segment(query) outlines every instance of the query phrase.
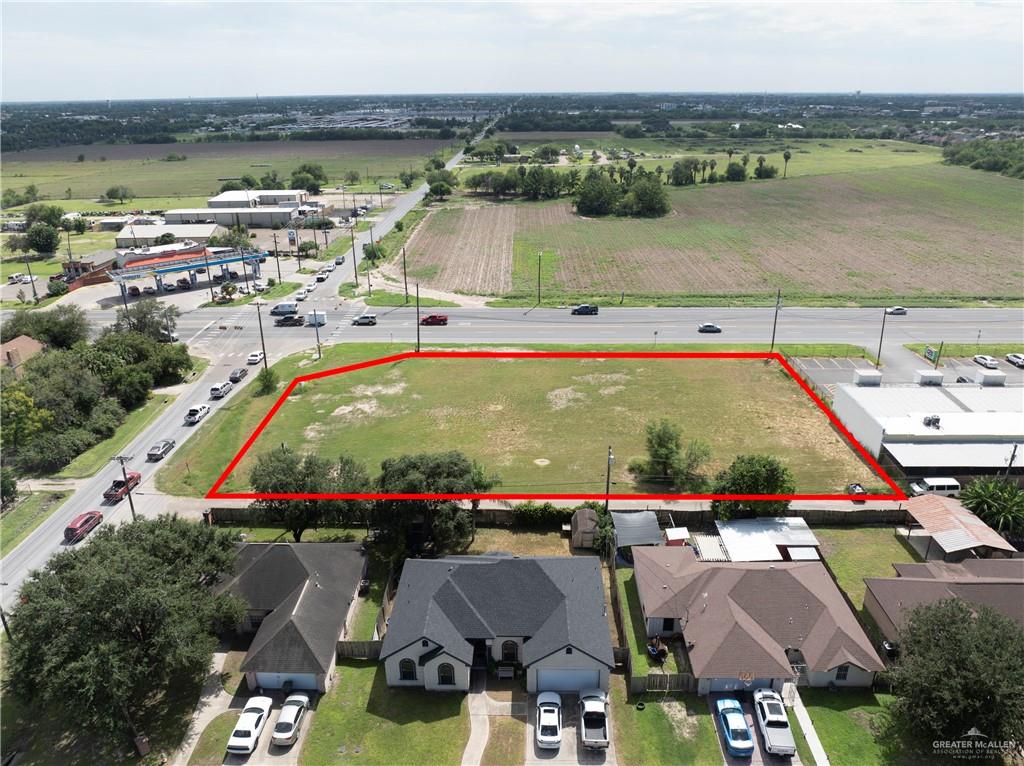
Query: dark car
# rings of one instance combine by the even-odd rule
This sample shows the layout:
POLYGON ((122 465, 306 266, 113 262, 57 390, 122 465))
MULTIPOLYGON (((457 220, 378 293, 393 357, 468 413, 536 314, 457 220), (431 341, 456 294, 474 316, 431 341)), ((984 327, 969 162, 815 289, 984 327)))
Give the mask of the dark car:
POLYGON ((698 325, 698 333, 721 333, 722 331, 721 327, 716 324, 712 323, 702 323, 698 325))
POLYGON ((141 294, 141 289, 137 286, 133 285, 127 288, 127 292, 129 296, 136 297, 141 294))
POLYGON ((190 279, 182 277, 176 281, 177 286, 181 289, 186 290, 190 289, 192 286, 190 279))
POLYGON ((305 321, 305 317, 297 315, 293 315, 289 316, 283 316, 275 320, 275 325, 280 326, 287 327, 302 326, 305 321))
POLYGON ((448 315, 432 314, 422 318, 420 322, 421 325, 448 325, 448 315))
POLYGON ((247 368, 236 368, 231 372, 229 376, 229 380, 233 383, 239 383, 243 378, 247 376, 248 372, 247 368))
POLYGON ((103 521, 102 513, 95 511, 91 511, 79 515, 66 528, 64 534, 65 541, 69 544, 73 544, 78 542, 103 521))
POLYGON ((152 461, 158 461, 162 459, 173 449, 176 444, 175 440, 165 439, 154 444, 147 453, 147 460, 152 461))
POLYGON ((238 272, 233 270, 229 270, 229 277, 232 279, 238 279, 240 275, 239 274, 238 272))
POLYGON ((598 306, 590 304, 581 304, 572 308, 571 313, 573 315, 596 315, 600 312, 598 306))

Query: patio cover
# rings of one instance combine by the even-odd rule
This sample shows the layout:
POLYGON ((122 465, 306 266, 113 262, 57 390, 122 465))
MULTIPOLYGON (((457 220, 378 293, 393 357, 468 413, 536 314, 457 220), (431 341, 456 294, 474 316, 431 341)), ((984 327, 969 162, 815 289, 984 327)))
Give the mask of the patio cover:
POLYGON ((658 523, 657 515, 652 511, 643 511, 632 513, 623 513, 611 512, 618 547, 627 547, 635 545, 664 545, 664 539, 658 523))

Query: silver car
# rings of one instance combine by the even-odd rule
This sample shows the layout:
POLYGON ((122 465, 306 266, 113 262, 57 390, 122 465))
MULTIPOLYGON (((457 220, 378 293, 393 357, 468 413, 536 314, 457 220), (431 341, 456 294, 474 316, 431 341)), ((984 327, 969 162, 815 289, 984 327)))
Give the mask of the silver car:
POLYGON ((296 693, 288 696, 282 705, 279 716, 274 728, 271 743, 283 747, 291 746, 297 741, 300 729, 306 713, 309 707, 309 697, 303 693, 296 693))

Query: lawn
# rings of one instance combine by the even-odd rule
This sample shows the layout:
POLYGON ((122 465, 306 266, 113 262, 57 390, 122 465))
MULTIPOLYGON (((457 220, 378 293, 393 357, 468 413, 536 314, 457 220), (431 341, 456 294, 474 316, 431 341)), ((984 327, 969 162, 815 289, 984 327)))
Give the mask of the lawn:
POLYGON ((647 766, 655 764, 659 766, 720 766, 723 760, 714 725, 705 699, 694 695, 674 693, 643 695, 628 700, 623 676, 613 675, 611 681, 612 720, 617 758, 620 766, 647 766), (636 702, 644 701, 645 708, 637 711, 636 702))
POLYGON ((382 605, 384 593, 387 584, 388 568, 385 562, 372 555, 369 560, 368 575, 370 587, 366 595, 358 595, 356 601, 355 612, 350 624, 350 632, 347 638, 354 641, 368 641, 373 640, 376 627, 376 619, 382 605))
POLYGON ((225 758, 225 747, 240 715, 240 710, 230 710, 215 717, 205 728, 196 744, 187 766, 221 766, 225 758))
POLYGON ((871 728, 872 719, 879 715, 892 700, 890 695, 876 694, 868 690, 843 689, 839 692, 832 692, 826 689, 803 688, 799 691, 831 764, 835 766, 888 766, 900 762, 889 759, 881 744, 877 742, 871 728))
POLYGON ((53 512, 57 510, 70 493, 69 491, 38 491, 23 494, 9 510, 5 510, 0 518, 0 557, 6 556, 13 549, 53 512))
MULTIPOLYGON (((228 303, 218 303, 214 301, 207 301, 198 308, 219 307, 235 307, 249 304, 258 298, 263 301, 271 301, 286 297, 302 287, 301 283, 285 281, 266 288, 262 293, 251 292, 247 295, 236 294, 235 299, 228 303)), ((266 320, 272 324, 272 318, 266 320)))
MULTIPOLYGON (((364 298, 365 305, 372 306, 390 307, 399 306, 416 306, 415 288, 411 285, 409 300, 405 299, 404 292, 384 292, 378 289, 373 295, 364 298)), ((449 307, 456 307, 461 305, 453 301, 424 297, 420 297, 419 302, 420 308, 449 307)), ((340 289, 339 294, 345 295, 340 289)))
POLYGON ((488 720, 489 726, 489 736, 486 747, 480 762, 481 766, 516 766, 524 762, 526 749, 526 723, 523 718, 510 716, 490 716, 488 720))
POLYGON ((352 661, 339 662, 334 685, 319 701, 298 762, 306 766, 355 763, 367 766, 393 766, 397 764, 430 764, 434 766, 459 765, 469 734, 469 716, 464 694, 458 693, 440 693, 414 689, 391 689, 387 687, 383 665, 376 661, 352 661))
POLYGON ((221 676, 221 681, 224 689, 231 694, 238 695, 245 682, 245 675, 239 668, 247 653, 247 649, 239 647, 233 647, 226 655, 222 669, 221 676))
POLYGON ((110 463, 111 456, 120 454, 124 447, 138 436, 176 397, 172 395, 158 395, 153 397, 143 406, 129 413, 112 436, 91 448, 77 457, 56 475, 61 478, 83 478, 91 476, 110 463))
POLYGON ((476 527, 474 540, 467 553, 472 554, 480 554, 493 551, 503 551, 519 556, 565 556, 570 554, 569 540, 556 532, 542 532, 513 529, 476 527))
POLYGON ((640 600, 635 581, 634 569, 622 567, 616 570, 616 574, 619 600, 628 624, 624 626, 627 633, 626 640, 631 653, 632 671, 634 675, 662 672, 670 674, 678 673, 678 669, 674 653, 670 651, 666 663, 660 664, 652 659, 646 650, 647 640, 647 632, 640 600))
POLYGON ((786 712, 797 749, 797 754, 801 762, 805 766, 815 766, 815 759, 808 743, 802 727, 797 717, 792 708, 787 707, 786 712))
MULTIPOLYGON (((1024 353, 1024 343, 951 343, 942 345, 942 355, 939 363, 949 358, 965 358, 972 357, 977 354, 983 354, 992 356, 1002 361, 1008 353, 1024 353)), ((937 351, 940 346, 939 342, 925 344, 905 344, 907 348, 925 359, 925 347, 929 346, 937 351)))

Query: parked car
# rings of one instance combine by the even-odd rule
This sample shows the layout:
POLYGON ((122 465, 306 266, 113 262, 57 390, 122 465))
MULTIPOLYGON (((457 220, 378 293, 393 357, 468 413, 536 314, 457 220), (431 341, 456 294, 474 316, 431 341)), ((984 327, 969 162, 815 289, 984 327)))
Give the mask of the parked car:
POLYGON ((146 295, 156 295, 157 292, 155 287, 151 286, 145 286, 141 291, 146 295))
POLYGON ((390 190, 395 188, 393 184, 389 183, 382 183, 379 188, 386 190, 390 190))
POLYGON ((949 477, 924 477, 910 483, 909 486, 912 496, 919 496, 925 494, 935 494, 950 497, 959 497, 961 490, 961 485, 955 478, 949 477))
POLYGON ((571 313, 573 315, 597 315, 599 312, 599 307, 591 304, 580 304, 572 308, 571 313))
POLYGON ((263 696, 255 696, 248 699, 228 742, 226 749, 228 753, 248 755, 254 752, 267 721, 272 705, 272 698, 263 696))
POLYGON ((267 289, 264 283, 257 281, 253 281, 253 290, 258 293, 264 292, 267 289))
POLYGON ((206 416, 210 413, 210 406, 205 404, 201 404, 192 407, 188 410, 183 421, 187 425, 195 425, 206 416))
POLYGON ((780 756, 793 756, 796 752, 795 740, 792 732, 781 696, 775 691, 768 689, 758 689, 753 692, 753 700, 756 720, 764 741, 764 749, 769 753, 780 756))
POLYGON ((8 275, 8 284, 16 284, 20 283, 21 277, 23 276, 21 272, 16 272, 8 275))
POLYGON ((175 292, 177 288, 174 283, 164 283, 163 288, 164 292, 175 292))
POLYGON ((375 314, 364 314, 354 318, 352 321, 352 325, 367 325, 371 326, 377 324, 377 319, 375 314))
POLYGON ((234 383, 238 383, 247 376, 248 372, 247 368, 237 368, 232 371, 229 376, 230 382, 234 383))
POLYGON ((892 306, 885 309, 885 313, 888 315, 907 315, 908 311, 905 307, 899 306, 892 306))
POLYGON ((153 445, 147 453, 147 460, 152 461, 158 461, 162 459, 174 448, 176 444, 175 440, 169 439, 165 439, 157 442, 153 445))
POLYGON ((1006 361, 1007 361, 1014 366, 1020 368, 1024 368, 1024 353, 1010 353, 1005 356, 1006 361))
POLYGON ((141 290, 137 285, 133 285, 127 288, 127 294, 132 297, 137 297, 141 295, 141 290))
POLYGON ((422 318, 420 322, 421 325, 448 325, 448 316, 439 314, 430 314, 422 318))
POLYGON ((698 326, 698 333, 721 333, 722 331, 721 327, 714 323, 700 323, 698 326))
POLYGON ((233 385, 230 381, 226 381, 212 386, 210 390, 210 397, 213 399, 220 399, 227 395, 233 389, 233 385))
MULTIPOLYGON (((860 483, 852 483, 847 485, 847 494, 856 496, 865 495, 868 493, 860 483)), ((853 502, 858 503, 862 503, 867 501, 855 497, 853 502)))
POLYGON ((190 289, 192 286, 191 280, 186 277, 184 277, 177 280, 176 283, 179 289, 186 290, 190 289))
POLYGON ((736 757, 751 757, 754 749, 752 734, 746 720, 739 701, 733 698, 723 698, 716 701, 716 711, 719 724, 728 753, 736 757))
POLYGON ((247 358, 247 364, 250 365, 258 364, 264 360, 264 353, 261 351, 254 351, 249 354, 247 358))
POLYGON ((219 283, 225 281, 225 277, 222 272, 217 272, 212 275, 212 279, 215 283, 219 283))
POLYGON ((167 331, 166 329, 160 329, 158 336, 158 342, 165 343, 177 342, 179 340, 179 336, 176 333, 167 331))
POLYGON ((309 707, 309 697, 303 693, 295 693, 288 696, 282 705, 273 733, 271 741, 273 745, 284 747, 292 745, 297 741, 302 722, 309 707))
POLYGON ((228 274, 230 279, 238 279, 240 276, 238 272, 234 270, 229 270, 228 274))
POLYGON ((23 284, 30 284, 38 280, 36 275, 30 275, 26 274, 22 276, 20 282, 23 284))
POLYGON ((102 522, 103 518, 102 514, 98 511, 90 511, 81 514, 71 521, 64 531, 64 539, 67 544, 75 544, 81 540, 98 525, 102 522))
POLYGON ((973 361, 983 367, 990 369, 998 369, 998 360, 991 356, 983 354, 978 354, 973 357, 973 361))
POLYGON ((538 748, 547 749, 558 749, 561 743, 562 725, 562 716, 561 699, 558 693, 548 691, 539 694, 537 700, 536 723, 535 732, 536 744, 538 748))
POLYGON ((109 488, 104 492, 103 496, 105 501, 112 504, 117 503, 124 499, 130 490, 136 486, 141 482, 141 473, 134 471, 129 471, 126 473, 127 481, 123 478, 118 478, 114 480, 109 488))
POLYGON ((955 380, 956 383, 971 383, 972 381, 968 378, 964 376, 957 376, 955 380))
POLYGON ((579 701, 579 730, 582 747, 590 749, 605 749, 609 747, 608 724, 608 710, 607 695, 601 689, 581 690, 579 701))
POLYGON ((282 316, 275 321, 276 326, 288 327, 301 326, 304 324, 305 320, 304 316, 294 315, 292 316, 282 316))

